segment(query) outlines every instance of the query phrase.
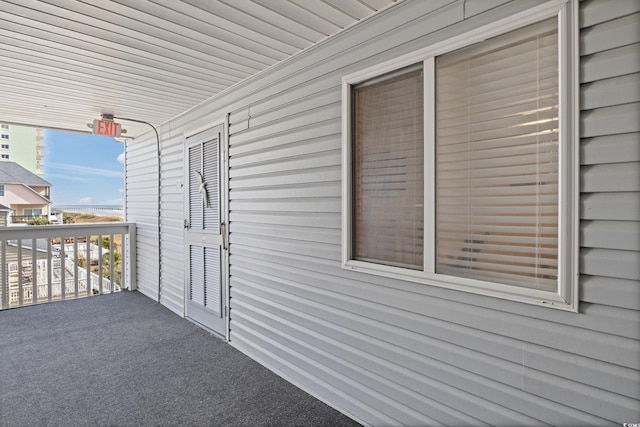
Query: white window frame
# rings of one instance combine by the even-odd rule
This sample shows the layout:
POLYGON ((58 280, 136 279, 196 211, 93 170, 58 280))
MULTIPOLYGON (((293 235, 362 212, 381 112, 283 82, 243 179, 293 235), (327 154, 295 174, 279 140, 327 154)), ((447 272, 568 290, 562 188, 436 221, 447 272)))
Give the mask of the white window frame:
POLYGON ((578 181, 579 166, 578 147, 579 94, 578 59, 578 2, 574 0, 552 0, 520 13, 486 25, 420 50, 343 77, 342 86, 343 183, 342 194, 342 265, 344 269, 500 298, 575 312, 578 311, 579 194, 578 181), (434 65, 436 57, 475 43, 509 32, 554 16, 558 18, 559 70, 559 165, 560 169, 559 204, 558 286, 555 292, 532 289, 435 273, 435 183, 434 164, 435 128, 434 65), (352 204, 353 200, 352 155, 352 86, 419 62, 424 64, 425 167, 424 272, 357 260, 353 259, 352 204))

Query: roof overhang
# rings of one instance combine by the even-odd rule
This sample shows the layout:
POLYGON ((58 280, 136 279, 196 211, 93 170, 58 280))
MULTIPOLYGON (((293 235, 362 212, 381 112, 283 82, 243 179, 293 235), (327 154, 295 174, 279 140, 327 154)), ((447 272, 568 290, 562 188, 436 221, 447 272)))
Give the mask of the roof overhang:
MULTIPOLYGON (((247 78, 252 76, 389 7, 399 0, 82 0, 0 0, 0 93, 0 122, 56 129, 91 132, 87 125, 104 113, 141 120, 158 125, 247 78)), ((127 123, 128 136, 133 136, 149 129, 144 124, 127 123)))

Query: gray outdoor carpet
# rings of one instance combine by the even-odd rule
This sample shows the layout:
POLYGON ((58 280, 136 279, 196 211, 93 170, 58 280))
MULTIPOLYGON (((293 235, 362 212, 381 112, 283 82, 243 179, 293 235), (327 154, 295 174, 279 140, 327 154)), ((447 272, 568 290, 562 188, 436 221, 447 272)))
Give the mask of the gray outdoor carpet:
POLYGON ((0 311, 0 426, 266 426, 354 426, 358 424, 292 385, 222 341, 137 292, 123 293, 0 311))

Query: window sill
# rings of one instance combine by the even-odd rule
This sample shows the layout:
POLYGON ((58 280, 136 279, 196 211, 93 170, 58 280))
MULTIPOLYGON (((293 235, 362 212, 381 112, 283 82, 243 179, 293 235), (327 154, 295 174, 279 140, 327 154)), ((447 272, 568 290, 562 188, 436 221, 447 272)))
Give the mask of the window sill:
POLYGON ((469 293, 550 308, 573 312, 579 312, 577 303, 571 304, 558 293, 489 282, 420 271, 416 271, 356 260, 350 260, 343 264, 343 269, 360 273, 375 275, 392 279, 469 293))

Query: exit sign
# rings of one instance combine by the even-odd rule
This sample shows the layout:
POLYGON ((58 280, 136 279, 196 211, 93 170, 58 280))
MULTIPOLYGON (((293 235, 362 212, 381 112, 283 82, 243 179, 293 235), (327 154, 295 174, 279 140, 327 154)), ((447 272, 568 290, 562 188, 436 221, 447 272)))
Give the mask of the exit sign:
POLYGON ((118 123, 112 121, 96 119, 97 120, 93 120, 93 134, 106 136, 117 137, 121 137, 121 125, 118 123))

